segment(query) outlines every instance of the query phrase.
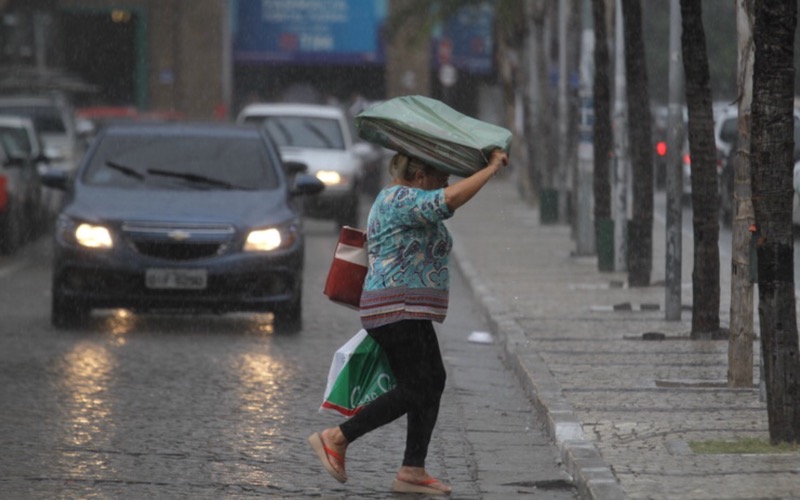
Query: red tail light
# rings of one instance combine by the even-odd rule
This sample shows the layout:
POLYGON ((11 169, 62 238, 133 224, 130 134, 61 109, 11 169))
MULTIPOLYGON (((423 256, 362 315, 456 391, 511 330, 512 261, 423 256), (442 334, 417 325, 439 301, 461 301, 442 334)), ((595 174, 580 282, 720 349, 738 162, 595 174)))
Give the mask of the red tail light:
POLYGON ((691 165, 691 163, 690 154, 686 153, 683 157, 683 163, 686 165, 691 165))
POLYGON ((662 141, 659 141, 656 145, 656 153, 660 156, 665 156, 667 152, 667 146, 666 142, 662 141))
POLYGON ((0 176, 0 211, 5 211, 8 203, 7 180, 6 176, 0 176))

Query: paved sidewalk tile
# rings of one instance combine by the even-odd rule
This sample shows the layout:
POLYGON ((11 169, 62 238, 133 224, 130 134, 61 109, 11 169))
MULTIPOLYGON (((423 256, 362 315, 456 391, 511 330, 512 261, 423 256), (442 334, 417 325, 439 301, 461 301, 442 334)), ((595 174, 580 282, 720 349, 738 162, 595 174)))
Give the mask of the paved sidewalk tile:
MULTIPOLYGON (((664 321, 665 221, 654 220, 652 286, 628 289, 626 272, 598 272, 596 257, 574 257, 575 244, 568 225, 540 225, 538 210, 523 203, 510 177, 494 179, 447 223, 455 239, 454 259, 464 272, 512 366, 534 402, 575 481, 583 498, 800 498, 800 453, 757 455, 694 455, 687 444, 691 441, 768 437, 767 411, 756 389, 726 389, 727 344, 725 340, 689 341, 691 310, 685 306, 681 321, 664 321)), ((683 234, 682 304, 691 304, 692 234, 683 234)), ((721 267, 721 323, 728 324, 730 297, 730 264, 721 267)), ((755 359, 758 364, 760 346, 754 342, 755 359)))

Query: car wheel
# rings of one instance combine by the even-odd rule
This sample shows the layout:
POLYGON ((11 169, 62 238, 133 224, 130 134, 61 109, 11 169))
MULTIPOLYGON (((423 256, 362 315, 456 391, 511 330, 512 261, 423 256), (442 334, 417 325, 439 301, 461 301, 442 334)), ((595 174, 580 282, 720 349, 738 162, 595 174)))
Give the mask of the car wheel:
POLYGON ((9 203, 5 216, 0 219, 0 253, 6 255, 12 254, 18 249, 21 244, 22 234, 22 230, 19 218, 13 203, 9 203))
POLYGON ((55 286, 52 293, 51 311, 51 322, 53 326, 60 329, 81 326, 86 322, 89 316, 90 310, 86 305, 74 300, 66 298, 55 286))
POLYGON ((287 303, 277 307, 274 313, 275 328, 276 332, 283 333, 296 333, 302 330, 302 303, 300 290, 298 290, 296 297, 287 303))

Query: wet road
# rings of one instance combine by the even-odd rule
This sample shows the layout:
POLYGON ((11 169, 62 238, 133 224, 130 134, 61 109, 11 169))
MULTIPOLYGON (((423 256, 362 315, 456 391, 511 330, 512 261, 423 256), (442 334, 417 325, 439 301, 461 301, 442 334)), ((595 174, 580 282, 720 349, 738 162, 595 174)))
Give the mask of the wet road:
MULTIPOLYGON (((312 432, 340 421, 335 415, 318 413, 332 353, 361 327, 355 312, 328 302, 321 292, 336 238, 332 223, 311 220, 307 225, 307 256, 304 330, 296 335, 273 334, 269 315, 189 316, 138 316, 122 311, 101 312, 83 330, 55 331, 49 324, 50 245, 47 237, 24 248, 20 254, 0 260, 0 442, 0 498, 233 498, 240 497, 299 498, 387 498, 404 440, 404 423, 398 421, 355 442, 348 457, 350 483, 341 486, 325 473, 308 448, 306 437, 312 432)), ((453 483, 459 498, 575 498, 574 489, 519 386, 499 360, 495 346, 470 343, 465 340, 472 330, 484 330, 459 275, 454 277, 450 318, 440 330, 448 371, 448 384, 428 466, 432 472, 453 483)))

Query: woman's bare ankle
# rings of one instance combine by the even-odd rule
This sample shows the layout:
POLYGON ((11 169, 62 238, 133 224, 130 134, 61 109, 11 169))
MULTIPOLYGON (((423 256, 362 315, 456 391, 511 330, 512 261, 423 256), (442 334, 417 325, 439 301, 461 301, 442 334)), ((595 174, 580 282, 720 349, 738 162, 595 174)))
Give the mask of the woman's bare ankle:
POLYGON ((332 445, 342 449, 347 448, 348 442, 341 430, 338 426, 323 430, 322 433, 324 440, 332 445))
POLYGON ((397 478, 401 480, 408 481, 420 481, 425 480, 430 478, 430 476, 426 471, 424 467, 401 466, 401 467, 397 474, 397 478))

